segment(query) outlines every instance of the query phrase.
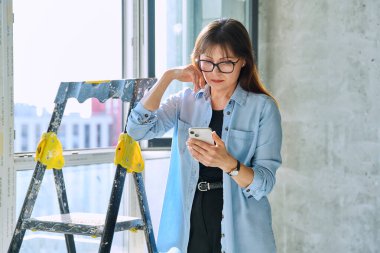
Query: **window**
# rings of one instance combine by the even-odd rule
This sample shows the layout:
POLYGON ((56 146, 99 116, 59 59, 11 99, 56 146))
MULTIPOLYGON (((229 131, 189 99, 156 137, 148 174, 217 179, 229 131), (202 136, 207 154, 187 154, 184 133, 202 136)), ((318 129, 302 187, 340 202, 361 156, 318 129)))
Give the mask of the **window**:
POLYGON ((75 149, 79 148, 79 125, 77 124, 75 124, 71 127, 73 127, 72 130, 73 141, 72 145, 73 149, 75 149))
MULTIPOLYGON (((44 133, 49 123, 54 106, 54 100, 61 81, 109 80, 122 78, 122 44, 121 1, 117 0, 107 1, 106 6, 101 0, 89 1, 91 0, 69 1, 60 0, 52 2, 41 0, 26 2, 18 0, 13 0, 13 6, 15 18, 14 25, 14 96, 15 108, 20 108, 15 114, 16 143, 21 137, 17 133, 19 124, 23 124, 25 120, 34 124, 38 121, 44 133)), ((107 111, 104 104, 99 103, 96 99, 86 101, 82 104, 70 99, 66 105, 64 122, 67 123, 65 148, 84 148, 84 142, 73 145, 70 132, 72 123, 83 125, 83 122, 103 121, 107 122, 112 117, 121 117, 121 105, 113 111, 107 111)), ((26 151, 34 152, 35 148, 34 143, 35 133, 28 135, 32 140, 28 146, 23 145, 23 151, 20 144, 15 146, 15 152, 26 151)), ((115 123, 116 136, 121 130, 121 121, 115 123)), ((107 107, 113 108, 112 101, 107 101, 107 107)), ((79 132, 78 139, 84 139, 83 132, 79 132)), ((93 146, 86 146, 94 149, 97 145, 96 139, 93 146)), ((104 147, 108 147, 108 141, 101 143, 104 147)), ((31 129, 35 128, 32 124, 31 129)))
POLYGON ((84 127, 84 134, 85 132, 84 136, 85 148, 90 148, 90 126, 89 124, 85 124, 84 127))
POLYGON ((66 126, 65 124, 61 124, 60 128, 59 126, 58 134, 58 138, 60 139, 62 146, 63 150, 64 149, 68 148, 66 146, 66 126))
POLYGON ((22 143, 21 150, 25 151, 28 150, 29 138, 28 139, 29 135, 29 128, 27 124, 22 124, 21 127, 21 135, 22 143))
POLYGON ((42 134, 41 128, 40 124, 36 124, 35 127, 35 140, 34 145, 36 148, 38 144, 41 136, 42 134))
POLYGON ((99 124, 96 125, 97 130, 96 135, 97 133, 97 147, 100 147, 101 145, 102 136, 101 125, 99 124))
POLYGON ((110 146, 116 144, 117 142, 116 136, 113 136, 112 134, 114 131, 113 126, 114 125, 110 124, 108 126, 108 134, 109 138, 108 141, 109 141, 108 145, 110 146))
MULTIPOLYGON (((107 5, 101 0, 60 0, 52 2, 41 0, 30 2, 12 0, 15 19, 13 29, 14 72, 14 102, 15 152, 34 152, 41 135, 47 130, 53 111, 55 97, 61 81, 111 80, 122 78, 122 2, 118 0, 107 1, 107 5)), ((115 142, 109 141, 111 135, 119 136, 122 126, 122 112, 121 103, 110 101, 103 105, 96 100, 88 100, 81 104, 77 101, 69 99, 61 125, 58 130, 58 135, 65 150, 91 148, 89 156, 81 155, 83 151, 67 152, 64 159, 74 166, 64 167, 64 174, 70 207, 71 211, 92 212, 105 212, 109 195, 109 188, 113 181, 114 171, 112 156, 98 148, 114 148, 115 142), (113 127, 110 132, 105 131, 112 122, 113 127), (95 152, 104 152, 90 156, 95 152)), ((22 248, 39 253, 43 248, 47 252, 67 252, 62 235, 27 232, 22 248)), ((51 172, 47 170, 32 216, 59 213, 54 183, 51 172)), ((17 217, 25 196, 26 190, 30 182, 35 164, 30 155, 16 154, 17 184, 16 188, 17 204, 17 217)), ((75 237, 77 250, 85 252, 97 251, 99 239, 75 237)), ((116 233, 113 245, 123 251, 125 239, 123 233, 116 233)), ((125 209, 122 202, 121 215, 125 209)))

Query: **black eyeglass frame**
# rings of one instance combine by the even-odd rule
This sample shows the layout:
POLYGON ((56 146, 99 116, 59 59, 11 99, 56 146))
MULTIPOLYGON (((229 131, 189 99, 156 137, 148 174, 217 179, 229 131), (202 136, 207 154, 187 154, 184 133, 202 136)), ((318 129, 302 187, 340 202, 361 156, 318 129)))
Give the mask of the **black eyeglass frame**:
POLYGON ((230 60, 229 61, 225 61, 217 63, 211 62, 213 61, 206 60, 202 60, 198 59, 197 61, 199 69, 203 72, 213 72, 214 68, 217 67, 219 71, 219 72, 227 74, 232 73, 234 70, 235 66, 240 59, 238 59, 238 60, 234 62, 230 60), (219 67, 220 64, 224 64, 222 63, 232 63, 233 65, 232 71, 228 72, 226 72, 222 71, 219 67), (200 62, 203 62, 201 61, 211 63, 213 66, 213 68, 209 71, 202 70, 201 65, 200 67, 200 62))

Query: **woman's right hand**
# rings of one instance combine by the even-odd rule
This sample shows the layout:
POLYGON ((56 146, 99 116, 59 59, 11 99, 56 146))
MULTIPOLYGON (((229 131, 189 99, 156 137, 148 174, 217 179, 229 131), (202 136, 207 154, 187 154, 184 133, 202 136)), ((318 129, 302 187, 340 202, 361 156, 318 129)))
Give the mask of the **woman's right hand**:
POLYGON ((175 79, 182 82, 192 82, 194 85, 194 91, 196 92, 200 89, 204 88, 205 84, 205 81, 202 72, 192 64, 189 64, 189 65, 178 67, 173 68, 169 70, 168 70, 171 74, 173 79, 175 79))
POLYGON ((178 80, 182 82, 192 82, 194 85, 194 93, 205 86, 205 81, 202 72, 193 65, 188 65, 181 67, 177 67, 167 70, 163 75, 149 91, 141 100, 142 105, 143 104, 144 108, 150 111, 154 111, 158 109, 163 95, 167 88, 174 79, 178 80))

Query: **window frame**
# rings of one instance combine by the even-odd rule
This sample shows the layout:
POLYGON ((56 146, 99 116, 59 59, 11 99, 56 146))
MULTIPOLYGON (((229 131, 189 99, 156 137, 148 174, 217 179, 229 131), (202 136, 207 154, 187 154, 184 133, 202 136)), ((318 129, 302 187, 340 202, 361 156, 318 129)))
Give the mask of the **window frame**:
POLYGON ((14 169, 14 159, 10 159, 14 156, 14 136, 13 107, 13 9, 11 0, 0 1, 0 77, 0 136, 0 209, 0 230, 6 233, 1 236, 0 243, 0 252, 6 252, 15 224, 15 207, 16 203, 15 188, 15 178, 16 172, 14 169))

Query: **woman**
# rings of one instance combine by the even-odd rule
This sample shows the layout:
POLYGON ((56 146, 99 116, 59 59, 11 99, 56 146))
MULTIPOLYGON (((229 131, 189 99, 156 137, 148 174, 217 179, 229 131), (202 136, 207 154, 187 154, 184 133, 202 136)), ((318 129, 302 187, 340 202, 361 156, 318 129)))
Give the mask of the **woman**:
POLYGON ((282 137, 280 115, 276 102, 265 89, 259 78, 248 33, 241 23, 232 19, 221 19, 211 23, 202 30, 196 41, 192 56, 192 64, 167 70, 150 91, 143 98, 130 115, 127 128, 129 134, 137 140, 155 138, 174 128, 170 167, 157 244, 159 252, 174 249, 181 252, 200 253, 222 252, 241 253, 250 252, 267 253, 276 251, 274 238, 271 225, 271 211, 267 196, 274 186, 276 171, 282 162, 280 153, 282 137), (188 132, 189 127, 210 127, 215 131, 211 134, 216 144, 212 145, 189 137, 188 132), (162 103, 160 98, 174 79, 184 82, 194 82, 194 90, 186 89, 172 96, 162 103))

